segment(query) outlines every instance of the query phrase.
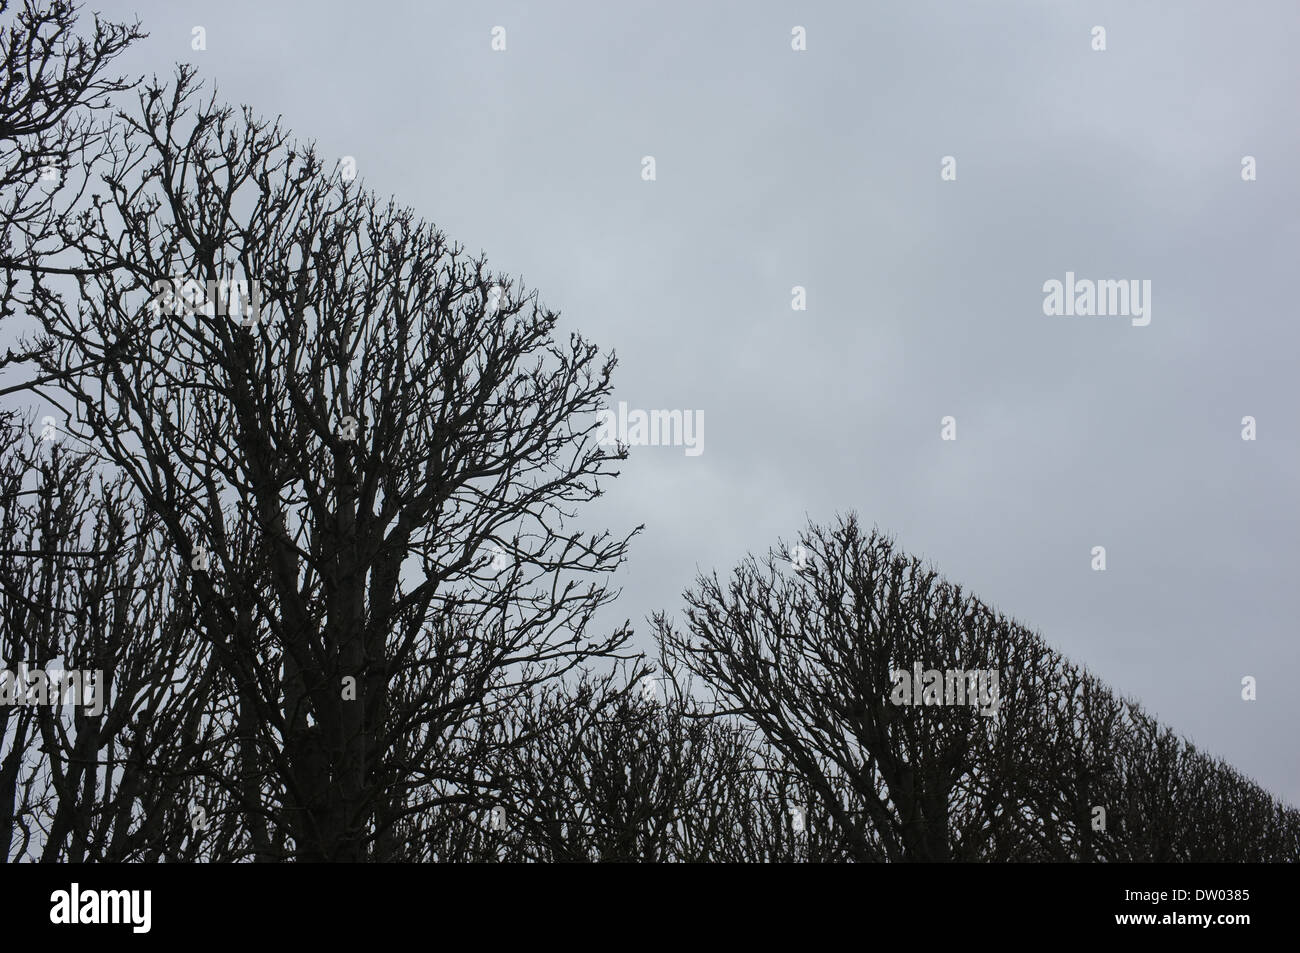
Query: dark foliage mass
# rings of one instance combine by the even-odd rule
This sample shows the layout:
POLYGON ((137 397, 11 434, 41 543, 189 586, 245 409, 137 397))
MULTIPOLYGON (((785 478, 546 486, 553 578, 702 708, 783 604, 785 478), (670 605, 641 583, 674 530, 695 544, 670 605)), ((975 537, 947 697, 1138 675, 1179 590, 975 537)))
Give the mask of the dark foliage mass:
POLYGON ((1297 860, 1300 816, 1226 765, 1206 756, 1019 626, 848 519, 804 532, 796 559, 785 549, 697 581, 681 623, 655 618, 656 658, 632 651, 628 625, 602 633, 592 619, 617 596, 608 586, 637 531, 590 530, 583 520, 627 451, 594 438, 614 364, 526 291, 398 204, 381 200, 280 128, 204 95, 187 67, 168 82, 112 79, 106 71, 140 30, 95 20, 83 36, 68 2, 0 3, 5 68, 0 80, 0 256, 5 324, 23 322, 1 394, 31 397, 60 413, 41 422, 15 406, 0 423, 0 669, 101 671, 99 706, 59 694, 39 704, 0 703, 0 858, 13 861, 968 861, 1297 860), (997 705, 897 704, 895 671, 921 669, 997 672, 997 705))

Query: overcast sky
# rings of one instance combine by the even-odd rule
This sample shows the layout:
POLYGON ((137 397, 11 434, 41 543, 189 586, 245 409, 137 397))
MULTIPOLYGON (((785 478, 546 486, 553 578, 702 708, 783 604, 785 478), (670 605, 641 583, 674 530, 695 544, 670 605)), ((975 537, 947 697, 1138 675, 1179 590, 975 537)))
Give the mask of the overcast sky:
POLYGON ((367 186, 408 204, 499 270, 521 277, 572 327, 619 356, 615 397, 633 407, 702 411, 705 452, 688 457, 680 447, 638 447, 595 514, 613 530, 648 523, 623 574, 618 618, 631 617, 648 649, 647 613, 663 607, 681 618, 681 593, 699 570, 727 571, 745 555, 850 509, 1152 711, 1210 753, 1220 755, 1293 804, 1300 804, 1300 662, 1295 593, 1300 559, 1296 275, 1300 165, 1295 107, 1300 8, 1295 2, 1148 2, 613 3, 92 0, 87 6, 118 19, 138 14, 150 36, 125 58, 125 71, 163 74, 188 61, 229 100, 282 120, 327 156, 353 156, 367 186), (1070 271, 1080 278, 1150 280, 1150 318, 1045 316, 1043 284, 1070 271), (1258 678, 1258 701, 1240 699, 1244 675, 1258 678), (1258 440, 1240 439, 1244 415, 1257 418, 1258 440), (1258 181, 1242 181, 1242 157, 1255 156, 1258 181), (955 417, 957 440, 941 441, 941 417, 955 417), (1093 572, 1091 548, 1106 547, 1107 571, 1093 572), (791 310, 793 286, 806 287, 807 311, 791 310), (792 27, 805 27, 807 51, 791 50, 792 27), (506 51, 491 50, 493 26, 505 27, 506 51), (656 181, 642 180, 642 156, 654 156, 656 181), (946 155, 956 157, 956 181, 939 176, 946 155), (206 51, 191 49, 193 27, 206 30, 206 51), (1093 26, 1105 27, 1105 52, 1094 51, 1093 26))

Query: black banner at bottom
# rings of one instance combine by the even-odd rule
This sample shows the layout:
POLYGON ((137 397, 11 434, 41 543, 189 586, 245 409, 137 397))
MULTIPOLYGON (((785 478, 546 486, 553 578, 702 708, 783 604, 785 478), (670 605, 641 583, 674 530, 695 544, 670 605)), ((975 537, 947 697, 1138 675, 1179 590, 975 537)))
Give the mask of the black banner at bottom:
POLYGON ((818 866, 495 865, 491 866, 307 865, 12 865, 0 868, 0 902, 6 942, 45 935, 74 940, 111 935, 129 946, 180 940, 260 943, 270 940, 361 942, 455 922, 492 941, 557 932, 561 939, 576 927, 592 941, 654 933, 674 919, 696 939, 733 939, 769 928, 795 926, 803 939, 842 937, 850 916, 871 944, 880 939, 942 939, 943 931, 959 931, 954 940, 985 936, 1060 936, 1137 933, 1149 938, 1164 934, 1183 943, 1193 933, 1224 942, 1262 929, 1289 931, 1296 869, 1290 865, 1067 865, 856 865, 818 866))

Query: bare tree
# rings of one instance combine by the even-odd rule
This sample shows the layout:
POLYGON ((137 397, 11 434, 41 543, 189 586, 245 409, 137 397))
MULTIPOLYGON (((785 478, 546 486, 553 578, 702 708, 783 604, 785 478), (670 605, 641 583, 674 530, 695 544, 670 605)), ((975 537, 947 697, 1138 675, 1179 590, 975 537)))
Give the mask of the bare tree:
MULTIPOLYGON (((112 94, 128 89, 135 81, 107 74, 114 60, 143 35, 138 26, 107 22, 94 16, 88 37, 78 34, 78 4, 59 0, 24 0, 10 9, 11 0, 0 0, 0 46, 5 66, 0 79, 0 281, 0 317, 14 313, 14 297, 23 274, 36 262, 52 268, 64 248, 58 241, 58 222, 75 208, 82 197, 105 130, 102 118, 112 94)), ((0 367, 22 360, 10 350, 0 361, 0 367)))
POLYGON ((749 761, 742 734, 713 721, 695 719, 683 699, 666 697, 660 679, 639 666, 615 680, 614 674, 598 680, 584 679, 573 692, 554 692, 513 714, 511 721, 532 736, 529 744, 508 747, 499 767, 500 786, 508 799, 512 827, 518 829, 520 848, 530 859, 554 861, 664 861, 705 859, 744 805, 734 797, 749 761))
POLYGON ((490 802, 472 810, 458 807, 422 817, 420 831, 407 839, 422 848, 418 860, 569 862, 783 862, 843 859, 824 813, 801 778, 765 749, 749 725, 702 710, 692 696, 674 691, 670 679, 637 665, 598 676, 585 673, 572 685, 554 686, 521 704, 492 729, 507 736, 506 740, 485 739, 473 760, 483 765, 494 793, 490 802))
POLYGON ((678 631, 662 613, 655 621, 664 655, 708 687, 716 714, 741 717, 756 728, 817 797, 844 854, 855 860, 1047 860, 1296 859, 1298 815, 1225 766, 1213 764, 1176 736, 1044 644, 1042 640, 895 549, 893 541, 876 532, 864 535, 851 515, 827 530, 812 525, 800 539, 798 556, 785 547, 742 563, 728 582, 702 576, 687 596, 686 631, 678 631), (997 673, 996 692, 965 700, 957 689, 971 672, 997 673), (923 671, 928 694, 911 691, 904 673, 923 671))
POLYGON ((310 148, 292 143, 278 127, 201 99, 187 69, 170 89, 155 83, 141 91, 139 115, 123 115, 91 214, 63 225, 61 236, 84 262, 73 296, 62 274, 37 271, 26 305, 44 329, 33 342, 42 374, 56 381, 43 392, 66 411, 72 432, 123 476, 164 529, 193 601, 195 629, 224 674, 240 767, 208 781, 241 800, 253 856, 343 860, 391 857, 400 821, 438 805, 476 802, 481 782, 455 756, 476 727, 587 660, 621 657, 628 630, 593 636, 589 620, 614 595, 600 579, 621 564, 629 538, 579 529, 578 510, 626 451, 597 445, 592 436, 614 363, 576 335, 556 340, 558 316, 400 207, 380 201, 326 170, 310 148))
POLYGON ((185 853, 188 778, 195 772, 205 751, 192 737, 202 714, 209 677, 201 644, 186 636, 188 604, 178 588, 173 562, 162 553, 155 520, 117 483, 99 477, 89 455, 62 447, 56 437, 34 442, 22 422, 10 415, 0 429, 0 528, 10 542, 28 550, 0 554, 0 664, 14 701, 0 706, 0 849, 0 858, 87 861, 159 858, 182 859, 185 853), (46 677, 48 672, 77 672, 77 682, 65 685, 46 677))

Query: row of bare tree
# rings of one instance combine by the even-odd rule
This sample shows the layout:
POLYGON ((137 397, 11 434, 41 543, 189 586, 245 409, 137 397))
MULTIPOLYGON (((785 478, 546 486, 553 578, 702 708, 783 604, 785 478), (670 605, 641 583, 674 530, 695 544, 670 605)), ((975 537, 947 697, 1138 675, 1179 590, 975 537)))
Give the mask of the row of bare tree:
POLYGON ((617 596, 609 584, 635 534, 590 529, 583 512, 627 454, 593 437, 614 364, 522 288, 395 203, 382 201, 278 127, 204 95, 187 67, 167 82, 109 78, 110 65, 141 34, 138 26, 95 21, 82 37, 74 5, 56 0, 1 1, 0 259, 5 327, 23 321, 0 367, 18 375, 0 394, 39 400, 44 417, 12 409, 0 423, 0 666, 104 672, 102 711, 70 698, 0 704, 0 858, 50 861, 793 860, 1294 860, 1300 857, 1300 816, 1222 763, 1209 759, 1020 628, 849 520, 805 532, 796 569, 784 551, 742 564, 728 582, 703 577, 689 594, 684 628, 656 617, 657 660, 631 650, 628 624, 601 635, 593 618, 617 596), (999 710, 893 703, 894 671, 913 667, 998 671, 999 710))

